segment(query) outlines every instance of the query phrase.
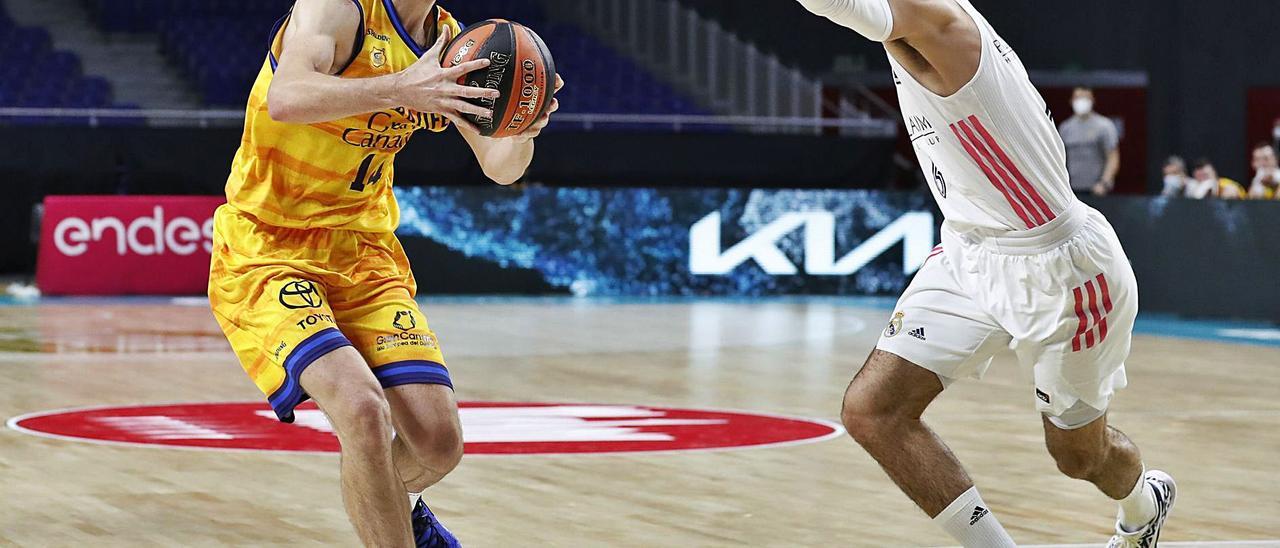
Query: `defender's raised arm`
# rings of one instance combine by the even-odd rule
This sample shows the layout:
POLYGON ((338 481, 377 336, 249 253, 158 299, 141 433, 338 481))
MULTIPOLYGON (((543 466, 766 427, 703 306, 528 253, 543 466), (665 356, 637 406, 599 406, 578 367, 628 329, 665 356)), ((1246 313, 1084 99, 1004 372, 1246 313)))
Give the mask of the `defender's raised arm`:
POLYGON ((874 42, 888 42, 936 32, 964 20, 964 11, 953 0, 797 0, 807 9, 814 14, 825 17, 840 25, 853 30, 874 42))
POLYGON ((975 22, 955 0, 797 0, 809 11, 855 31, 871 40, 884 43, 887 50, 916 80, 937 95, 948 96, 961 88, 977 73, 982 51, 981 35, 975 22))

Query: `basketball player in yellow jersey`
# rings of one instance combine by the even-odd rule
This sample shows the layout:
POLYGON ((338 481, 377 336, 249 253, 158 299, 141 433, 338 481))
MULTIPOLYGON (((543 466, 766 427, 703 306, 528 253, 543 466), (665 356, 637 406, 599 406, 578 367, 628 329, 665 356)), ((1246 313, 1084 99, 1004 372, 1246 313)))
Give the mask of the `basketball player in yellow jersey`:
POLYGON ((266 396, 281 421, 293 423, 295 406, 313 398, 330 421, 342 447, 342 496, 351 521, 365 545, 384 547, 451 547, 460 545, 423 504, 419 494, 455 468, 463 453, 463 441, 450 379, 437 339, 414 300, 416 286, 402 247, 393 234, 400 216, 391 188, 394 158, 418 128, 444 132, 452 122, 469 143, 485 173, 499 184, 512 184, 524 174, 534 154, 533 140, 549 121, 546 116, 523 135, 506 139, 484 139, 462 114, 489 116, 489 111, 464 100, 497 97, 497 91, 457 85, 460 76, 489 66, 485 59, 443 70, 439 61, 445 46, 461 26, 432 0, 299 0, 274 31, 270 51, 249 99, 244 136, 227 184, 228 203, 217 211, 209 293, 213 311, 248 374, 266 396))

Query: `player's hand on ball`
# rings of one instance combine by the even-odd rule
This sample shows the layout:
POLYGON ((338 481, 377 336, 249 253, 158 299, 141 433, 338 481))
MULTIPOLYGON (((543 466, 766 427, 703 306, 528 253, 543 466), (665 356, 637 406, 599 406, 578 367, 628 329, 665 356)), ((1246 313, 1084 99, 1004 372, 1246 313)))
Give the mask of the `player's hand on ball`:
MULTIPOLYGON (((523 141, 529 141, 534 139, 540 135, 541 131, 549 125, 551 115, 557 111, 559 107, 558 99, 553 98, 547 110, 529 129, 512 138, 523 141)), ((557 73, 556 77, 555 90, 557 94, 564 85, 563 79, 557 73)))
POLYGON ((398 101, 404 106, 420 112, 441 114, 459 126, 478 131, 462 114, 468 114, 481 117, 492 117, 491 109, 471 103, 466 99, 485 99, 496 100, 500 95, 499 90, 460 85, 459 80, 468 73, 486 68, 491 62, 487 59, 477 59, 446 69, 441 66, 440 57, 446 45, 452 40, 453 31, 447 28, 430 50, 423 54, 419 61, 406 70, 400 73, 395 87, 398 101))

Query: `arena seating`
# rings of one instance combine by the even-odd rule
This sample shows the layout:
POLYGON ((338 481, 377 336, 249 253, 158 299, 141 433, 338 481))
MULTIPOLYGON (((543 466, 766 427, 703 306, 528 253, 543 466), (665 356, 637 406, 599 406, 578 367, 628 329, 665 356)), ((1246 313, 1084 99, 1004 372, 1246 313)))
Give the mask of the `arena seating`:
MULTIPOLYGON (((247 3, 237 0, 85 0, 100 26, 108 32, 156 33, 161 51, 196 85, 208 106, 233 108, 242 105, 252 82, 262 65, 270 29, 276 20, 290 8, 292 0, 263 0, 247 3)), ((624 56, 573 25, 549 21, 540 6, 526 0, 469 0, 452 10, 461 21, 472 22, 500 16, 523 22, 538 30, 556 57, 559 71, 570 84, 560 95, 563 112, 616 113, 706 114, 700 107, 624 56)), ((35 107, 113 107, 111 86, 104 78, 82 75, 79 59, 71 52, 53 50, 48 32, 40 28, 19 27, 5 14, 0 3, 0 99, 2 105, 35 107)))
MULTIPOLYGON (((160 37, 160 48, 195 83, 209 106, 234 107, 242 105, 254 78, 263 65, 271 25, 291 7, 292 0, 110 0, 84 0, 104 30, 116 32, 156 32, 160 37)), ((698 106, 619 53, 574 26, 550 21, 538 3, 527 0, 467 0, 443 5, 463 22, 474 22, 498 16, 518 21, 537 29, 557 59, 557 67, 569 85, 560 97, 563 112, 694 114, 706 113, 698 106)))
POLYGON ((287 12, 293 0, 255 0, 251 1, 235 0, 84 0, 85 4, 102 29, 108 32, 149 33, 159 31, 165 22, 174 17, 235 17, 250 20, 258 19, 267 21, 268 29, 271 21, 287 12))
POLYGON ((31 107, 103 107, 112 105, 111 85, 103 78, 83 76, 79 58, 70 52, 53 50, 49 33, 45 29, 16 26, 0 4, 0 105, 31 107))

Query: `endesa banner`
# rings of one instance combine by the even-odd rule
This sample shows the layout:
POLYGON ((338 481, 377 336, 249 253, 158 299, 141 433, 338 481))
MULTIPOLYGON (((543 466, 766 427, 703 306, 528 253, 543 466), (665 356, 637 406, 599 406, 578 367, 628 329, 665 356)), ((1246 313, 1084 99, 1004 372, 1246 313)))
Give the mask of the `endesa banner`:
POLYGON ((50 196, 45 199, 37 272, 37 284, 45 295, 192 295, 206 293, 213 232, 213 212, 225 201, 222 197, 150 196, 50 196))

